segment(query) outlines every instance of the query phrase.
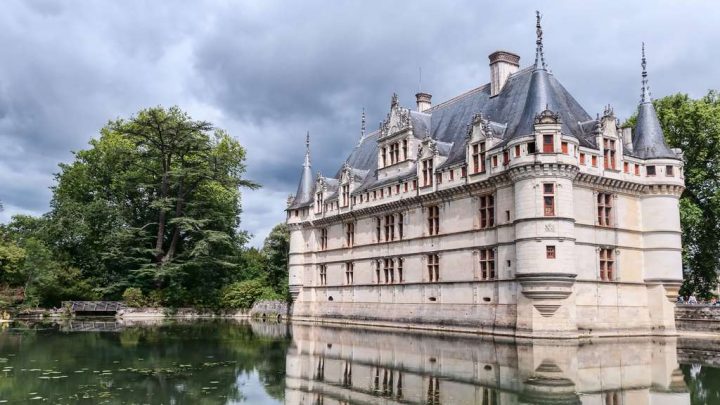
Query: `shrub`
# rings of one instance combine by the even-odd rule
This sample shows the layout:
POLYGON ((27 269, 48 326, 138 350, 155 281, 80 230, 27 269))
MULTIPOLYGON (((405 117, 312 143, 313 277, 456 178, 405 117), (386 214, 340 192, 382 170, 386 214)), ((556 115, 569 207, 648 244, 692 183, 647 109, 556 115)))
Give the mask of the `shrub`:
POLYGON ((222 296, 222 304, 224 308, 241 309, 250 309, 256 301, 263 300, 280 300, 284 298, 275 292, 271 287, 267 286, 260 279, 253 279, 234 283, 224 289, 222 296))
POLYGON ((146 300, 141 289, 134 287, 129 287, 122 293, 122 298, 126 305, 130 307, 141 307, 145 305, 146 300))

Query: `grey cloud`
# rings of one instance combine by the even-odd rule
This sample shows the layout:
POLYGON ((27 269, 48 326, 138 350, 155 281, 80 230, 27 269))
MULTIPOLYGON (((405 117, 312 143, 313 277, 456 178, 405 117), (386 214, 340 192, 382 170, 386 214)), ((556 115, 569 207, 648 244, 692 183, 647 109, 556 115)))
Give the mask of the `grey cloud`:
POLYGON ((656 98, 682 90, 696 97, 720 85, 716 70, 720 57, 714 50, 720 36, 715 24, 720 18, 720 6, 715 3, 644 2, 571 1, 531 4, 517 1, 480 4, 471 1, 263 2, 183 1, 174 3, 137 1, 69 3, 15 0, 0 3, 0 197, 7 207, 0 220, 6 220, 14 212, 41 212, 47 209, 49 191, 58 162, 72 160, 71 150, 82 149, 108 119, 129 115, 142 108, 155 105, 179 105, 197 118, 208 119, 237 137, 248 148, 248 177, 265 184, 262 190, 245 193, 243 227, 257 236, 252 243, 260 243, 268 229, 284 219, 284 198, 295 190, 304 151, 304 131, 311 131, 314 170, 333 175, 359 138, 361 108, 366 107, 368 130, 374 130, 387 111, 391 93, 397 91, 403 104, 412 107, 418 86, 418 66, 423 70, 422 90, 432 93, 435 104, 489 81, 487 55, 498 48, 520 53, 523 66, 531 63, 534 56, 534 9, 543 8, 546 58, 557 77, 592 116, 610 102, 623 119, 633 112, 639 97, 639 47, 642 40, 648 43, 651 87, 656 98))

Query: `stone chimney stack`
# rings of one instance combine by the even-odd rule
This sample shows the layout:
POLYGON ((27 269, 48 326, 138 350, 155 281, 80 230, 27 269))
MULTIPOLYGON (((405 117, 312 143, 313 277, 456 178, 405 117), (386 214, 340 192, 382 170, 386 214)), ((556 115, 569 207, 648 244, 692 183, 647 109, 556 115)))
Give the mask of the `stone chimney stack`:
POLYGON ((497 51, 489 55, 491 79, 491 90, 490 97, 494 96, 500 93, 508 78, 512 74, 518 71, 520 57, 516 54, 504 51, 497 51))
POLYGON ((420 92, 416 94, 417 109, 419 112, 423 112, 428 109, 432 106, 431 102, 431 98, 432 98, 431 94, 420 92))

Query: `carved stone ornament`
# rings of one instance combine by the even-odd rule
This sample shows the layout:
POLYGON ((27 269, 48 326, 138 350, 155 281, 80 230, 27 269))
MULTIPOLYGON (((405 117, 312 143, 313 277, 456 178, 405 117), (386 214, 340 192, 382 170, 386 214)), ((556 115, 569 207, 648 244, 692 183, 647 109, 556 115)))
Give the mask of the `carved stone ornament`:
POLYGON ((552 111, 547 108, 536 116, 534 122, 536 124, 557 124, 561 122, 559 114, 552 111))
POLYGON ((467 139, 473 138, 473 135, 476 134, 475 130, 477 127, 477 138, 489 138, 493 136, 493 133, 490 126, 490 121, 484 117, 483 113, 477 113, 473 115, 471 123, 468 127, 467 139))
POLYGON ((391 110, 387 115, 385 120, 380 123, 380 138, 386 137, 407 129, 411 127, 410 110, 406 108, 400 107, 397 97, 397 94, 394 94, 391 103, 391 110))

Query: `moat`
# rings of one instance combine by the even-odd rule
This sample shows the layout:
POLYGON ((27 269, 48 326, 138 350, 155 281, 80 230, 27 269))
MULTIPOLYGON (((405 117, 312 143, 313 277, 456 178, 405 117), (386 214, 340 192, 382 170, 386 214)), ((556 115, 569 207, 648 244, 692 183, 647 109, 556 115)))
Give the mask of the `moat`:
POLYGON ((169 321, 146 324, 121 323, 111 320, 76 320, 58 323, 15 322, 2 325, 0 332, 0 403, 175 404, 621 404, 720 404, 720 344, 717 339, 661 338, 601 339, 586 341, 534 341, 376 329, 262 322, 218 321, 169 321))

